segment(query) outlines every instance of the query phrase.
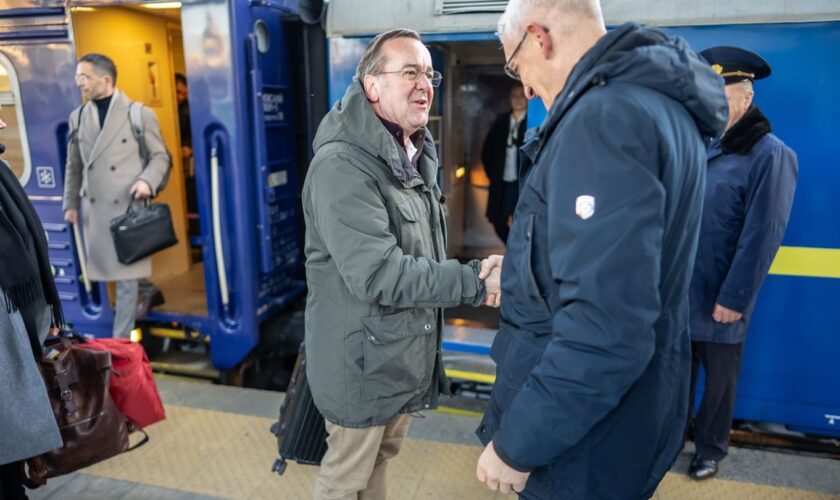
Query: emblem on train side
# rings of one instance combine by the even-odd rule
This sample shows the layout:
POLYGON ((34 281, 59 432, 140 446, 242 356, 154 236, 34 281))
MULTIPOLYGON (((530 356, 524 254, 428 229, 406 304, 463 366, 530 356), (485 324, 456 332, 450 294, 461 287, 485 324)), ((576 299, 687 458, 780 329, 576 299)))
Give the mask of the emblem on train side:
POLYGON ((835 425, 835 421, 840 419, 840 415, 836 415, 824 414, 825 418, 827 418, 829 426, 830 425, 835 425))
POLYGON ((582 195, 577 197, 576 202, 575 212, 581 219, 586 220, 590 218, 594 214, 595 210, 595 198, 590 195, 582 195))

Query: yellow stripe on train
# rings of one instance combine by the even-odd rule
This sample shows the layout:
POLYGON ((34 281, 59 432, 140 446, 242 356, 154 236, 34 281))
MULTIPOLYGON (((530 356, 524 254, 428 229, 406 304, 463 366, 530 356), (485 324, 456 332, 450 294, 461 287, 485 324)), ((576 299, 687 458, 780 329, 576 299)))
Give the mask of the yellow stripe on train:
POLYGON ((770 274, 777 275, 829 278, 840 278, 840 249, 799 247, 789 247, 783 246, 779 250, 770 269, 770 274))
POLYGON ((445 372, 448 378, 457 379, 489 384, 494 384, 496 376, 492 374, 479 373, 460 370, 446 369, 445 372))

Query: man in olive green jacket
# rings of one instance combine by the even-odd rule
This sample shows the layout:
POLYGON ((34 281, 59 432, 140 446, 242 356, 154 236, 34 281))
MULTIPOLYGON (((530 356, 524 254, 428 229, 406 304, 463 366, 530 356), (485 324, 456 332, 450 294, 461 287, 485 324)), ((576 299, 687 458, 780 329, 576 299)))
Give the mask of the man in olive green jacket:
POLYGON ((315 487, 315 498, 384 498, 386 460, 396 454, 407 431, 410 413, 436 407, 440 385, 445 381, 440 356, 442 333, 442 307, 495 302, 498 291, 496 274, 484 282, 479 278, 481 265, 477 260, 465 265, 446 259, 446 230, 440 190, 436 183, 438 161, 431 135, 426 129, 434 89, 442 76, 432 69, 430 54, 414 31, 397 29, 382 34, 372 40, 359 65, 356 76, 343 97, 321 122, 314 143, 315 153, 302 191, 306 228, 305 254, 308 289, 306 316, 307 373, 315 403, 324 416, 330 437, 315 487))

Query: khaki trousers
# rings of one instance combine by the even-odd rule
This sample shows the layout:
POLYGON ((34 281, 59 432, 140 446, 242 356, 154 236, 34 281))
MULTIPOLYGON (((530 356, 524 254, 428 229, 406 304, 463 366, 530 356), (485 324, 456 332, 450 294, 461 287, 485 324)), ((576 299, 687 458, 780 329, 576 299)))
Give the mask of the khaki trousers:
POLYGON ((385 500, 387 492, 385 475, 388 460, 398 454, 407 432, 411 416, 401 413, 394 421, 387 425, 360 429, 343 427, 326 421, 328 449, 322 461, 316 480, 314 494, 315 500, 385 500))

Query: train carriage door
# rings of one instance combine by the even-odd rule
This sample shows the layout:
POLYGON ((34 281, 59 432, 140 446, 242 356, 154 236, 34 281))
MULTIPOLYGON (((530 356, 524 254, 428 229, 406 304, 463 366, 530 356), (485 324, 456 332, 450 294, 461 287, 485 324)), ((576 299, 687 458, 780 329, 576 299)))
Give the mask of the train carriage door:
POLYGON ((303 284, 296 280, 300 267, 297 164, 295 158, 290 72, 281 16, 291 12, 283 8, 284 2, 185 2, 181 12, 185 59, 189 80, 191 122, 199 210, 202 214, 202 236, 208 309, 212 327, 211 352, 214 365, 223 370, 236 366, 259 341, 261 324, 303 291, 303 284))
POLYGON ((55 270, 57 286, 67 321, 78 331, 101 336, 110 334, 111 311, 101 303, 107 295, 103 285, 93 284, 88 291, 80 279, 81 271, 73 228, 63 220, 62 197, 69 114, 80 102, 80 95, 74 80, 76 59, 69 22, 69 14, 60 1, 9 2, 15 7, 0 10, 0 114, 9 127, 0 134, 0 141, 6 145, 5 158, 19 178, 35 207, 48 237, 50 259, 55 270))

